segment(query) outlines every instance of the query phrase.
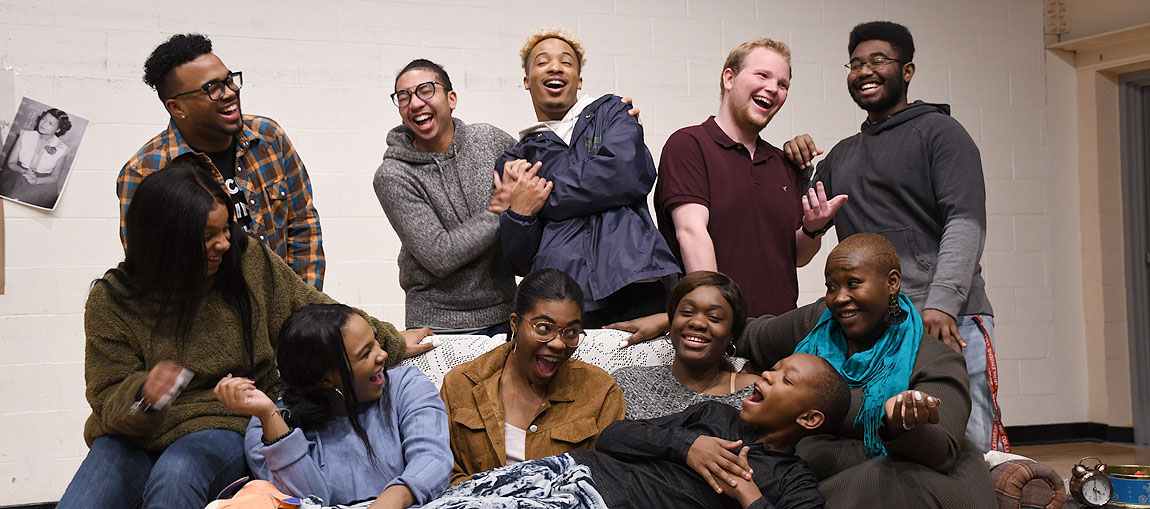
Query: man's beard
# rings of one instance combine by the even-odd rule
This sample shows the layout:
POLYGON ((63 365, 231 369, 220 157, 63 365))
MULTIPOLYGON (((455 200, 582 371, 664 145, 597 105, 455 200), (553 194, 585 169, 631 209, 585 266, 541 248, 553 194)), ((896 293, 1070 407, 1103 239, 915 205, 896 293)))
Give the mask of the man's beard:
POLYGON ((242 122, 236 127, 227 127, 219 125, 213 126, 214 130, 223 134, 230 136, 234 136, 240 134, 243 130, 243 126, 242 122))
POLYGON ((241 133, 244 127, 242 113, 241 114, 240 121, 236 126, 226 125, 220 123, 212 124, 211 129, 219 133, 229 136, 235 136, 241 133))
POLYGON ((903 79, 901 72, 890 80, 882 80, 882 86, 885 92, 879 96, 865 99, 860 96, 860 92, 852 85, 849 90, 852 100, 862 109, 868 112, 881 112, 888 111, 899 103, 906 94, 907 86, 908 82, 903 79))
POLYGON ((734 120, 738 126, 749 131, 753 131, 757 133, 763 130, 769 123, 772 117, 769 113, 765 118, 757 118, 748 111, 749 107, 753 107, 753 100, 749 100, 747 104, 740 108, 736 108, 733 113, 734 120))

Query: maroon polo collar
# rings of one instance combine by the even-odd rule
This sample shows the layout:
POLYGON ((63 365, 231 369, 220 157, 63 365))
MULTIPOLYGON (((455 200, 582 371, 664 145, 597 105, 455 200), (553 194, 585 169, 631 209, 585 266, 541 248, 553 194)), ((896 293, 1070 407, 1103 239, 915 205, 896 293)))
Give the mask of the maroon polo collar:
MULTIPOLYGON (((728 136, 717 123, 713 114, 702 124, 704 131, 720 146, 726 149, 732 149, 739 150, 742 144, 735 141, 728 136)), ((767 160, 774 156, 773 151, 769 150, 770 145, 760 137, 756 135, 756 148, 752 163, 756 164, 767 160)))

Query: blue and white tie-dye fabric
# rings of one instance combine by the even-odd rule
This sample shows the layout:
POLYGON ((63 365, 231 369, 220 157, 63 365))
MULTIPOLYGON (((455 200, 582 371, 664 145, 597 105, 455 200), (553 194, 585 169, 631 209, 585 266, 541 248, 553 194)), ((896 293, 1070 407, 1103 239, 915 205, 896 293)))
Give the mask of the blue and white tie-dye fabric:
POLYGON ((476 474, 469 480, 448 489, 441 497, 428 503, 424 508, 447 509, 608 509, 596 487, 588 467, 578 464, 567 453, 503 467, 487 472, 476 474))
POLYGON ((322 500, 318 500, 315 498, 302 498, 297 509, 367 509, 374 503, 375 499, 368 500, 354 504, 327 506, 322 505, 322 500))

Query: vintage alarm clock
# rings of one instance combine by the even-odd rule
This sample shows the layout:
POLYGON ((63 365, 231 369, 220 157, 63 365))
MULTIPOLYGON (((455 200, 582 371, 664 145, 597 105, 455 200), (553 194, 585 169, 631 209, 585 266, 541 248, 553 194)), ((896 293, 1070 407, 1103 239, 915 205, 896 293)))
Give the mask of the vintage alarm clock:
POLYGON ((1106 465, 1102 463, 1100 459, 1093 457, 1088 457, 1080 460, 1080 462, 1072 467, 1071 478, 1069 485, 1070 494, 1079 502, 1086 507, 1102 507, 1110 501, 1113 493, 1113 488, 1108 476, 1106 465), (1086 466, 1087 459, 1097 461, 1093 466, 1086 466))

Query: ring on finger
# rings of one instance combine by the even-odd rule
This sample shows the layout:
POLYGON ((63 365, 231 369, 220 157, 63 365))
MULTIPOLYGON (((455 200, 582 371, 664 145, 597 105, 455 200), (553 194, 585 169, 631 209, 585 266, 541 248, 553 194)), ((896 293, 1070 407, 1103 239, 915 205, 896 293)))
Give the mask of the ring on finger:
POLYGON ((909 424, 905 421, 904 421, 901 426, 906 431, 913 429, 913 426, 907 425, 909 424))

